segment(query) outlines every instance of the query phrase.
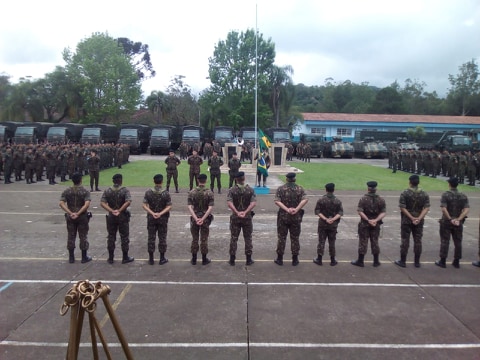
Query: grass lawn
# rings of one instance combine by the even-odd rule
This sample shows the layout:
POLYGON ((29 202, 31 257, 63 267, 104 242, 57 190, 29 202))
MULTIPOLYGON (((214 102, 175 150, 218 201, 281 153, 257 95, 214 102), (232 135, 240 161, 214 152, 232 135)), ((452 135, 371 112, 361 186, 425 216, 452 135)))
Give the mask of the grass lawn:
MULTIPOLYGON (((365 190, 367 182, 371 180, 377 181, 379 191, 384 190, 400 191, 408 187, 408 179, 411 174, 402 172, 392 173, 390 169, 363 164, 346 164, 290 162, 290 165, 305 172, 297 174, 297 183, 306 189, 313 190, 324 190, 324 185, 329 182, 335 182, 336 189, 347 190, 365 190)), ((112 184, 112 176, 117 173, 123 174, 123 184, 129 187, 139 187, 148 188, 153 186, 153 176, 158 173, 163 174, 166 183, 166 171, 164 162, 160 160, 141 160, 122 165, 122 169, 112 168, 100 172, 100 189, 104 189, 112 184)), ((420 186, 427 191, 444 191, 448 189, 448 185, 445 180, 422 176, 420 186)), ((179 187, 184 189, 189 187, 189 178, 188 174, 189 168, 185 160, 178 168, 179 176, 179 187)), ((463 192, 471 192, 480 191, 480 189, 464 185, 459 185, 459 190, 463 192)), ((222 183, 224 187, 228 187, 228 174, 222 174, 222 183)), ((89 175, 83 177, 83 185, 89 189, 89 175)), ((207 173, 207 166, 206 161, 201 168, 201 173, 207 173)), ((65 185, 71 185, 71 182, 66 182, 65 185)), ((283 175, 279 178, 284 179, 283 175)), ((171 186, 173 188, 173 179, 171 186)))

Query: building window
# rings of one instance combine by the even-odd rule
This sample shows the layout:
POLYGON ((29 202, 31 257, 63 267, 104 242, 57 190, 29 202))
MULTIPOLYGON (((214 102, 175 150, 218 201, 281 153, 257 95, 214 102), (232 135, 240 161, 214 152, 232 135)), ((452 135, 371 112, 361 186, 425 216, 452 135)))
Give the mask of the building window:
POLYGON ((326 134, 326 128, 311 128, 311 133, 313 134, 317 134, 325 136, 326 134))
POLYGON ((352 131, 351 129, 343 128, 337 128, 337 136, 350 136, 352 135, 352 131))

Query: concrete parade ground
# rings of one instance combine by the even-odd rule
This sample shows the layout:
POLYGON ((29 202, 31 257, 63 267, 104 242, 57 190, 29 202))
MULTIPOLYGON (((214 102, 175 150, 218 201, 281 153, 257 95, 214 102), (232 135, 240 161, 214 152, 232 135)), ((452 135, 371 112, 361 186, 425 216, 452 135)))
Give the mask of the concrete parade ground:
MULTIPOLYGON (((446 269, 435 266, 439 251, 440 192, 429 193, 432 206, 425 222, 421 268, 413 267, 413 246, 411 242, 406 268, 397 267, 393 262, 399 258, 400 234, 399 192, 377 191, 387 200, 387 212, 380 241, 380 267, 374 269, 370 252, 366 256, 365 268, 354 267, 349 262, 357 257, 357 203, 363 191, 336 191, 337 197, 342 200, 345 214, 340 223, 336 246, 338 266, 330 266, 327 243, 323 267, 313 263, 317 246, 317 218, 313 215, 316 201, 323 192, 307 190, 308 202, 302 226, 300 266, 292 267, 288 240, 284 266, 274 264, 276 241, 276 207, 273 201, 274 187, 284 179, 275 180, 272 175, 270 195, 258 195, 254 218, 253 251, 254 264, 246 267, 242 235, 239 240, 236 266, 227 264, 230 233, 226 191, 215 195, 214 220, 211 227, 209 245, 210 265, 190 265, 190 236, 186 189, 172 195, 173 208, 169 219, 167 265, 158 265, 159 255, 155 254, 155 265, 148 265, 146 218, 142 205, 145 188, 131 188, 130 255, 135 257, 134 263, 122 264, 119 238, 114 265, 107 263, 105 212, 100 206, 101 192, 93 192, 89 237, 91 262, 82 264, 77 239, 76 262, 70 265, 66 245, 66 229, 63 211, 58 207, 59 197, 65 186, 17 183, 9 185, 0 184, 0 360, 66 358, 72 311, 60 316, 60 309, 67 293, 78 281, 100 282, 112 288, 108 297, 134 359, 475 359, 480 359, 480 269, 471 265, 478 257, 480 193, 468 193, 471 210, 464 227, 463 256, 459 270, 451 266, 453 247, 451 243, 446 269)), ((94 315, 114 360, 127 358, 103 302, 99 298, 94 315)), ((88 315, 84 317, 78 359, 93 359, 88 315)), ((98 339, 100 359, 107 358, 98 339)), ((246 181, 253 184, 253 176, 246 181)))

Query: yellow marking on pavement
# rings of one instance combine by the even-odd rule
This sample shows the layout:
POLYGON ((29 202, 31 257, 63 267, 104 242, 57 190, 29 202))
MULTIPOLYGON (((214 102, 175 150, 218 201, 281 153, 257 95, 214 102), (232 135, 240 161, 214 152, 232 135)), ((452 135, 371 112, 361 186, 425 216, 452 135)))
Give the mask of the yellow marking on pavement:
MULTIPOLYGON (((130 290, 132 286, 132 284, 127 284, 126 286, 119 296, 115 302, 112 306, 113 310, 116 310, 120 303, 122 302, 126 295, 130 290)), ((102 328, 106 323, 109 319, 109 316, 107 312, 103 318, 100 323, 100 328, 102 328)))

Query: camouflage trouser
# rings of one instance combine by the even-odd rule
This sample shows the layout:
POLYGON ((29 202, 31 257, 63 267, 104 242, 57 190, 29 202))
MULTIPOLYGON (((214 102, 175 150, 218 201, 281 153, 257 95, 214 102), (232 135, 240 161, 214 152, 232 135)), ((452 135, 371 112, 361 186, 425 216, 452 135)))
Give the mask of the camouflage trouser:
POLYGON ((195 178, 195 186, 198 186, 198 179, 199 173, 194 173, 190 172, 189 175, 189 186, 191 191, 193 188, 193 181, 195 178))
POLYGON ((211 172, 210 177, 210 188, 213 192, 215 181, 216 179, 217 185, 217 189, 220 190, 221 188, 221 173, 215 174, 216 173, 212 174, 211 172))
POLYGON ((421 255, 422 251, 423 224, 423 222, 417 225, 409 224, 401 224, 401 236, 400 255, 407 256, 410 243, 410 234, 412 234, 414 246, 414 255, 421 255))
POLYGON ((149 253, 153 253, 155 250, 155 241, 158 232, 158 237, 159 241, 158 244, 158 248, 160 253, 165 253, 167 249, 167 239, 168 221, 167 219, 160 221, 154 221, 150 219, 147 219, 147 229, 148 233, 147 248, 149 253))
POLYGON ((277 216, 277 238, 278 238, 276 251, 278 255, 283 255, 285 250, 286 242, 288 233, 290 232, 291 248, 292 255, 299 255, 300 247, 299 238, 301 231, 301 219, 299 216, 295 216, 283 217, 277 216))
POLYGON ((379 237, 381 228, 380 225, 373 227, 367 224, 361 222, 358 226, 358 232, 359 240, 358 253, 361 255, 366 255, 368 248, 368 242, 370 239, 371 251, 373 255, 377 255, 380 253, 379 242, 379 237))
POLYGON ((337 225, 331 226, 322 226, 318 225, 318 236, 317 255, 323 256, 324 254, 325 244, 328 237, 329 249, 329 255, 335 258, 336 254, 335 244, 337 231, 337 225))
POLYGON ((121 246, 122 252, 129 252, 129 217, 122 213, 122 214, 118 216, 111 215, 106 215, 106 223, 108 235, 107 242, 107 247, 108 251, 112 251, 115 249, 116 235, 117 231, 119 232, 121 241, 121 246))
POLYGON ((25 167, 25 179, 28 180, 33 180, 34 170, 33 164, 26 164, 25 167))
POLYGON ((178 189, 178 170, 167 170, 167 183, 166 187, 169 188, 170 186, 171 180, 173 176, 173 178, 174 184, 176 189, 178 189))
POLYGON ((75 249, 75 243, 77 232, 79 237, 79 246, 81 250, 89 250, 89 244, 87 236, 89 229, 89 220, 86 214, 80 215, 77 219, 73 220, 66 214, 65 215, 68 235, 67 242, 67 249, 71 250, 75 249))
POLYGON ((239 238, 240 232, 243 228, 243 234, 245 242, 245 255, 252 255, 253 246, 252 241, 253 225, 252 218, 240 218, 231 216, 230 221, 230 229, 231 233, 230 246, 230 255, 236 255, 238 238, 239 238))
POLYGON ((448 222, 440 221, 440 238, 441 242, 440 249, 440 258, 447 258, 449 249, 450 237, 451 235, 454 245, 454 259, 462 259, 462 246, 463 228, 463 224, 458 226, 454 226, 448 222))
POLYGON ((190 230, 192 235, 191 252, 193 254, 197 254, 199 250, 199 240, 200 242, 200 251, 202 255, 208 254, 208 246, 209 228, 211 220, 207 219, 201 226, 198 226, 192 216, 190 219, 190 230))
POLYGON ((93 189, 95 184, 95 189, 99 188, 98 187, 99 179, 99 171, 97 170, 89 170, 90 180, 90 185, 91 189, 93 189))

